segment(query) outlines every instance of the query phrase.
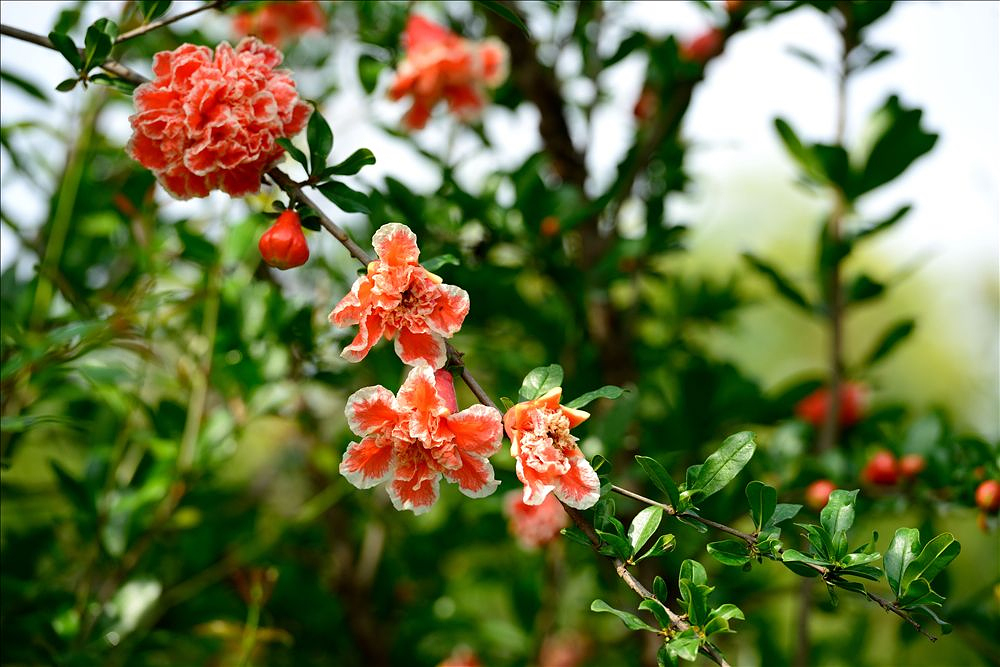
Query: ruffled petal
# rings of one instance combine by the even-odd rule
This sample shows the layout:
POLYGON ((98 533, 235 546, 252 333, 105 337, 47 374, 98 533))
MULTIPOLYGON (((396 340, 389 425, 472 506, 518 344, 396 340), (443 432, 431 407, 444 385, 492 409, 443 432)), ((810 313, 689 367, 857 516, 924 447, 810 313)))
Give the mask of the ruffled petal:
POLYGON ((566 416, 569 422, 569 428, 573 428, 589 418, 590 414, 588 412, 564 406, 560 406, 560 409, 564 416, 566 416))
POLYGON ((427 319, 427 323, 432 331, 445 337, 451 337, 460 329, 469 311, 470 306, 468 292, 456 286, 443 284, 436 288, 438 296, 436 300, 434 309, 427 319))
POLYGON ((350 443, 339 466, 339 471, 351 484, 360 489, 370 488, 391 478, 393 473, 393 449, 389 441, 373 437, 366 437, 360 443, 354 442, 350 443))
POLYGON ((436 388, 438 394, 445 403, 451 413, 458 412, 457 400, 454 383, 454 379, 450 371, 443 369, 437 369, 434 373, 436 388))
POLYGON ((367 276, 362 276, 357 279, 352 286, 351 291, 341 299, 331 312, 329 316, 329 321, 336 326, 345 327, 359 323, 362 318, 370 300, 371 288, 371 279, 367 276))
POLYGON ((524 484, 523 501, 526 505, 538 505, 542 503, 547 495, 556 488, 549 477, 540 475, 532 469, 523 465, 519 458, 516 463, 516 473, 519 480, 524 484))
POLYGON ((416 235, 405 225, 398 223, 387 223, 374 233, 373 240, 373 247, 380 260, 390 265, 399 265, 415 263, 420 255, 416 240, 416 235))
POLYGON ((403 362, 408 365, 413 365, 421 361, 426 363, 435 369, 442 368, 447 360, 447 352, 445 342, 439 335, 432 333, 417 333, 405 328, 400 330, 394 345, 396 353, 403 362))
POLYGON ((474 455, 486 457, 493 455, 498 451, 502 438, 501 418, 498 410, 484 405, 473 405, 460 412, 449 415, 445 418, 446 425, 453 435, 457 445, 463 452, 474 455))
POLYGON ((359 325, 359 332, 349 345, 342 350, 341 356, 351 362, 358 362, 365 358, 370 349, 380 340, 384 329, 384 325, 379 313, 369 313, 359 325))
POLYGON ((570 470, 556 479, 555 495, 569 506, 583 511, 593 506, 600 499, 600 480, 588 461, 581 455, 570 459, 570 470))
POLYGON ((399 420, 401 416, 397 410, 395 398, 391 391, 380 385, 362 388, 349 397, 345 411, 349 427, 357 435, 361 437, 380 432, 389 433, 399 420))
POLYGON ((433 371, 425 363, 420 363, 411 370, 398 393, 397 400, 400 411, 407 415, 409 436, 430 444, 436 431, 439 418, 448 414, 449 410, 445 402, 438 394, 433 371))
POLYGON ((459 450, 459 455, 461 459, 461 466, 453 470, 442 470, 445 477, 449 482, 456 483, 463 494, 469 497, 476 498, 486 497, 494 492, 500 483, 494 476, 494 470, 489 461, 479 456, 469 454, 459 450))
POLYGON ((410 510, 417 514, 421 514, 429 510, 438 497, 438 490, 441 474, 432 467, 430 459, 418 444, 412 444, 403 449, 397 449, 397 461, 395 478, 386 488, 394 507, 398 510, 410 510))

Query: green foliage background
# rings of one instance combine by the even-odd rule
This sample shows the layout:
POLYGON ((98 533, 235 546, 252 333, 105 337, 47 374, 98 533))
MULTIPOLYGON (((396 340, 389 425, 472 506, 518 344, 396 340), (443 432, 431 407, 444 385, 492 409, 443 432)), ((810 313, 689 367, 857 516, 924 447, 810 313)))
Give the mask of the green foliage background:
MULTIPOLYGON (((404 372, 390 345, 379 345, 361 365, 346 364, 337 354, 354 333, 331 328, 325 317, 355 279, 357 267, 333 239, 311 232, 312 260, 295 272, 279 273, 262 264, 255 243, 270 221, 262 213, 277 192, 189 213, 156 194, 153 176, 127 158, 105 127, 132 109, 128 95, 95 85, 81 92, 77 124, 59 129, 46 118, 1 128, 8 168, 28 179, 49 164, 58 187, 36 189, 50 213, 42 230, 25 229, 5 201, 2 219, 37 266, 30 274, 11 266, 2 274, 2 599, 2 664, 117 665, 434 665, 463 644, 489 665, 534 664, 546 636, 565 636, 585 650, 584 665, 655 665, 656 638, 626 631, 616 619, 589 611, 595 597, 627 610, 638 603, 606 561, 571 541, 527 552, 509 536, 501 508, 504 491, 519 488, 509 456, 495 456, 501 492, 472 502, 445 484, 437 506, 422 518, 394 511, 382 490, 358 491, 337 474, 339 458, 352 437, 343 418, 344 399, 363 385, 399 386, 404 372), (48 133, 65 143, 65 158, 38 155, 24 138, 48 133)), ((788 223, 809 229, 811 247, 798 255, 779 239, 767 260, 813 303, 801 313, 745 262, 705 262, 707 244, 688 249, 692 234, 663 207, 664 197, 689 186, 678 119, 644 157, 642 127, 609 192, 587 199, 549 145, 515 168, 493 174, 477 193, 456 182, 454 156, 421 150, 441 175, 441 187, 425 197, 402 181, 348 181, 370 193, 371 216, 340 216, 362 247, 385 221, 405 221, 420 238, 423 259, 450 253, 460 261, 437 272, 470 293, 472 309, 454 344, 492 397, 515 397, 525 372, 555 362, 566 368, 565 396, 573 397, 610 382, 630 389, 623 399, 594 403, 592 418, 578 429, 583 452, 611 460, 616 484, 658 498, 633 456, 653 456, 677 477, 735 431, 750 428, 760 435, 758 453, 738 480, 703 504, 703 515, 750 530, 743 488, 753 478, 778 487, 780 502, 799 502, 808 483, 826 476, 845 489, 861 488, 857 537, 878 529, 883 549, 897 526, 918 526, 926 536, 950 530, 964 545, 958 565, 936 581, 956 632, 931 645, 894 617, 845 593, 836 610, 817 586, 811 608, 812 664, 997 664, 997 521, 987 535, 977 528, 972 496, 980 478, 997 475, 997 444, 969 432, 953 404, 934 410, 882 390, 862 423, 843 434, 835 449, 816 455, 813 428, 793 418, 795 403, 825 381, 821 292, 810 282, 829 188, 838 188, 836 165, 821 164, 809 201, 788 223), (917 480, 886 490, 862 485, 859 471, 876 448, 924 455, 929 465, 917 480), (644 203, 639 233, 626 232, 616 211, 630 193, 644 203), (561 224, 555 236, 542 231, 549 216, 561 224)), ((636 567, 640 580, 659 574, 672 583, 685 557, 704 562, 718 602, 735 602, 748 616, 721 644, 734 665, 793 663, 801 596, 798 577, 767 561, 746 574, 708 558, 704 544, 717 538, 675 523, 677 550, 636 567)), ((363 2, 328 5, 332 35, 362 44, 359 82, 366 87, 396 62, 408 4, 363 2)), ((570 21, 561 44, 580 48, 583 75, 592 77, 632 51, 602 58, 590 45, 590 32, 615 5, 547 3, 533 7, 570 21)), ((666 99, 700 79, 700 69, 677 59, 677 43, 637 34, 621 48, 648 54, 648 79, 666 99)), ((306 41, 286 50, 304 94, 330 104, 355 82, 306 41)), ((917 311, 912 302, 877 292, 849 336, 849 358, 862 360, 888 328, 917 311)), ((420 3, 469 38, 521 30, 483 3, 420 3)), ((114 56, 146 72, 152 53, 187 41, 208 43, 196 17, 130 43, 114 56)), ((791 11, 837 12, 834 3, 747 3, 757 22, 791 11)), ((890 150, 889 161, 906 169, 927 128, 898 122, 906 135, 890 150)), ((514 74, 495 102, 514 109, 533 97, 514 74)), ((860 362, 852 376, 892 386, 892 376, 860 362)), ((920 355, 945 355, 950 341, 924 339, 920 355)), ((338 135, 333 154, 344 157, 360 147, 338 135)), ((619 498, 619 518, 627 522, 641 506, 619 498)), ((884 257, 870 250, 848 270, 880 263, 884 257)), ((82 36, 71 8, 63 16, 63 29, 82 36)), ((11 83, 41 101, 59 94, 11 83)), ((883 3, 848 3, 856 17, 883 3)), ((481 126, 455 130, 489 141, 481 126)), ((120 23, 139 23, 127 2, 120 23)), ((459 386, 461 406, 475 400, 459 386)), ((788 186, 775 176, 774 193, 788 186)))

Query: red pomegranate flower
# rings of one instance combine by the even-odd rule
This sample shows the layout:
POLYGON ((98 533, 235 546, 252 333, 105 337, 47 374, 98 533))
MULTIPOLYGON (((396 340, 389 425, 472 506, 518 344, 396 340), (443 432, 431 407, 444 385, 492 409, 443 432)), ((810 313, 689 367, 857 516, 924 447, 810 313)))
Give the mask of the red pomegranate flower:
POLYGON ((501 415, 496 409, 477 404, 458 412, 450 373, 441 369, 436 373, 426 364, 421 363, 412 369, 397 395, 380 385, 363 388, 349 397, 345 411, 350 429, 362 439, 349 445, 339 467, 341 474, 357 488, 366 489, 387 481, 387 491, 395 508, 412 510, 416 514, 426 513, 437 499, 440 477, 457 484, 462 494, 475 498, 489 496, 499 486, 488 458, 499 449, 502 436, 501 415))
POLYGON ((390 340, 395 337, 395 350, 402 361, 410 366, 422 360, 435 369, 445 365, 447 357, 444 339, 450 337, 459 330, 469 309, 468 293, 455 286, 443 284, 441 278, 429 272, 418 264, 419 251, 414 233, 404 224, 390 223, 381 227, 373 236, 373 246, 379 259, 369 264, 367 274, 357 279, 350 292, 335 307, 328 318, 334 325, 344 327, 359 324, 358 334, 340 355, 353 363, 362 360, 382 336, 390 340))
POLYGON ((253 35, 272 45, 280 47, 296 39, 306 32, 326 29, 326 16, 316 0, 296 0, 268 3, 259 8, 237 13, 233 22, 233 28, 239 36, 253 35))
MULTIPOLYGON (((840 402, 839 425, 846 428, 858 423, 863 417, 867 406, 868 396, 868 390, 865 385, 853 382, 845 382, 840 385, 840 402)), ((801 400, 797 405, 795 410, 798 417, 818 428, 823 424, 830 399, 830 390, 826 387, 821 387, 801 400)))
POLYGON ((514 405, 504 416, 504 425, 511 442, 511 454, 515 457, 517 477, 524 483, 523 502, 529 505, 540 505, 550 492, 567 505, 579 509, 587 509, 596 503, 600 495, 599 478, 576 444, 577 438, 568 432, 589 417, 589 413, 559 405, 562 388, 556 387, 539 398, 514 405))
POLYGON ((569 525, 569 518, 554 495, 547 495, 540 505, 528 505, 523 502, 522 492, 514 490, 507 493, 504 498, 504 512, 509 520, 508 526, 511 532, 525 548, 538 548, 558 538, 561 529, 569 525))
POLYGON ((220 189, 235 197, 256 193, 260 187, 262 174, 279 160, 285 151, 275 141, 293 136, 304 128, 311 112, 309 105, 299 99, 294 82, 287 71, 276 69, 283 57, 278 50, 253 38, 246 38, 235 49, 223 41, 213 53, 208 47, 183 44, 174 51, 156 53, 153 67, 155 80, 137 87, 134 96, 137 113, 129 118, 134 131, 127 148, 129 155, 154 173, 165 190, 178 199, 207 196, 213 189, 220 189))
POLYGON ((484 89, 498 87, 507 76, 508 53, 505 45, 494 37, 479 43, 472 43, 419 15, 411 15, 403 35, 403 44, 407 54, 399 65, 396 77, 389 91, 390 99, 398 100, 408 95, 412 97, 413 105, 404 118, 404 124, 411 129, 420 129, 425 126, 432 110, 440 100, 446 100, 451 111, 462 120, 470 120, 476 117, 485 105, 484 89))

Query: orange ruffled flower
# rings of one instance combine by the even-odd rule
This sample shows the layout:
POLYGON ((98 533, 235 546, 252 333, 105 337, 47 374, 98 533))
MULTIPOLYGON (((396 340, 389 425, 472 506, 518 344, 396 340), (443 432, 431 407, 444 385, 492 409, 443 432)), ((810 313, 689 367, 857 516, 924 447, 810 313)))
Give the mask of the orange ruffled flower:
POLYGON ((312 108, 299 98, 295 84, 287 71, 275 69, 283 60, 280 51, 253 38, 245 38, 235 49, 224 41, 213 53, 208 47, 183 44, 175 50, 156 53, 153 64, 154 80, 138 87, 133 95, 137 113, 129 118, 134 132, 126 148, 129 155, 154 173, 165 190, 178 199, 207 196, 212 190, 221 189, 235 198, 259 192, 262 174, 276 163, 285 152, 275 140, 294 136, 305 127, 312 108))
POLYGON ((421 514, 429 510, 438 497, 440 477, 457 484, 463 495, 475 498, 489 496, 499 486, 488 458, 499 449, 502 437, 501 416, 497 409, 477 404, 458 412, 454 399, 453 379, 448 371, 435 371, 421 362, 411 370, 396 396, 382 385, 362 388, 350 397, 345 411, 350 429, 362 440, 350 443, 339 466, 340 473, 357 488, 366 489, 387 481, 386 489, 395 508, 421 514))
POLYGON ((312 0, 296 0, 292 1, 271 2, 259 8, 237 13, 233 21, 233 27, 236 33, 241 36, 253 35, 272 45, 280 47, 295 40, 306 32, 325 30, 327 20, 319 2, 312 0))
POLYGON ((379 259, 369 264, 367 274, 357 279, 351 290, 331 312, 329 319, 335 326, 346 327, 356 324, 360 327, 354 340, 341 352, 341 356, 353 362, 361 361, 382 336, 390 340, 395 337, 395 350, 404 364, 413 365, 423 360, 433 368, 441 368, 447 360, 445 341, 460 329, 469 308, 468 294, 457 286, 442 284, 442 279, 418 265, 419 250, 414 233, 404 224, 390 223, 381 227, 373 236, 373 247, 379 259))
POLYGON ((507 493, 504 498, 504 512, 509 519, 508 526, 510 531, 524 548, 537 548, 555 540, 560 534, 561 529, 569 525, 569 518, 555 496, 549 495, 538 505, 526 505, 523 500, 523 493, 515 490, 507 493))
POLYGON ((600 497, 600 485, 599 478, 576 444, 577 438, 568 431, 589 418, 589 413, 559 405, 562 388, 556 387, 539 398, 514 405, 504 416, 504 425, 511 442, 511 454, 516 458, 516 474, 524 485, 523 502, 528 505, 540 505, 550 492, 567 505, 579 509, 586 509, 594 505, 600 497))
POLYGON ((411 130, 421 129, 426 125, 432 110, 441 100, 446 100, 452 113, 464 120, 470 120, 478 116, 485 104, 485 88, 497 88, 506 78, 508 55, 507 47, 494 37, 479 43, 470 42, 419 15, 411 15, 403 35, 403 44, 407 54, 399 65, 395 79, 389 91, 389 97, 395 101, 410 95, 414 101, 404 119, 404 124, 411 130))

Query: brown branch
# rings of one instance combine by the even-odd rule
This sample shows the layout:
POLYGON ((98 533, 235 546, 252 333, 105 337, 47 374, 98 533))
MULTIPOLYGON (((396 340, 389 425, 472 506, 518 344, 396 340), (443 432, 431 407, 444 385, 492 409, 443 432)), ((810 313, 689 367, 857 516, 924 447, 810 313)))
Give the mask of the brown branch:
MULTIPOLYGON (((98 66, 107 72, 133 84, 139 85, 150 81, 145 76, 113 59, 107 59, 98 66)), ((35 44, 51 50, 57 50, 51 41, 46 37, 0 23, 0 35, 11 37, 23 41, 35 44)), ((78 51, 83 55, 83 49, 78 51)))
POLYGON ((205 11, 221 7, 226 4, 227 0, 214 0, 214 1, 168 18, 159 19, 122 34, 115 39, 115 44, 119 44, 165 26, 205 11))

